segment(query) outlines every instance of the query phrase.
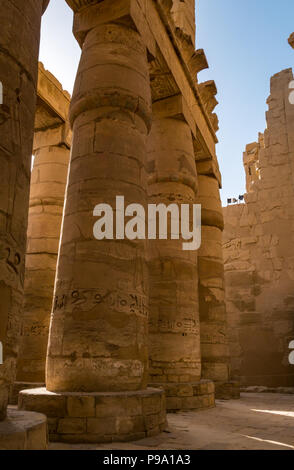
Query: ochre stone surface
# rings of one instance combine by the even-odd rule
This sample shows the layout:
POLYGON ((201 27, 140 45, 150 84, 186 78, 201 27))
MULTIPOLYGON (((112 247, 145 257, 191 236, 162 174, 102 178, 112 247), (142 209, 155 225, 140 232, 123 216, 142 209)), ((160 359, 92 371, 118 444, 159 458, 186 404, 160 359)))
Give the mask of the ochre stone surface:
POLYGON ((221 249, 222 214, 219 197, 221 179, 215 150, 218 121, 214 112, 217 89, 213 80, 198 84, 197 74, 208 66, 203 50, 195 50, 195 1, 147 2, 143 0, 66 0, 74 12, 74 33, 82 52, 69 114, 73 135, 63 215, 62 210, 70 142, 66 123, 68 100, 52 75, 40 65, 38 103, 35 119, 35 161, 32 176, 26 270, 24 314, 16 391, 31 384, 34 389, 20 391, 19 406, 21 410, 40 411, 48 417, 51 440, 75 443, 107 442, 137 439, 158 434, 166 424, 166 410, 200 410, 214 406, 215 387, 225 397, 234 395, 235 384, 230 381, 226 328, 223 264, 221 249), (131 240, 124 238, 96 241, 93 232, 95 207, 101 202, 115 208, 117 196, 125 196, 125 206, 135 202, 146 208, 148 203, 202 204, 203 242, 199 251, 183 251, 182 240, 131 240), (49 308, 53 299, 46 365, 46 388, 34 388, 44 380, 44 362, 49 322, 49 308), (62 214, 61 238, 56 255, 62 214), (55 267, 57 272, 52 296, 55 267))
POLYGON ((166 428, 166 405, 164 392, 149 388, 151 389, 132 392, 85 393, 55 393, 49 392, 45 389, 24 390, 19 395, 19 408, 34 411, 42 411, 48 416, 49 436, 51 442, 85 443, 106 442, 115 442, 136 440, 157 435, 166 428))
MULTIPOLYGON (((55 78, 39 63, 38 92, 38 98, 35 122, 35 134, 33 150, 34 156, 34 164, 31 177, 31 183, 29 207, 28 234, 26 261, 24 299, 24 306, 20 342, 20 349, 17 367, 17 381, 14 387, 16 393, 23 388, 33 388, 33 384, 45 384, 45 365, 56 268, 68 168, 71 140, 71 134, 67 120, 70 101, 70 97, 62 88, 55 78)), ((15 396, 10 400, 15 403, 15 396)))
MULTIPOLYGON (((49 446, 49 450, 87 450, 108 452, 120 450, 129 455, 130 451, 145 451, 151 454, 166 453, 166 449, 176 452, 186 450, 197 451, 214 451, 239 450, 243 451, 248 450, 294 451, 294 444, 293 410, 293 395, 254 393, 243 393, 241 399, 237 401, 233 400, 228 401, 218 400, 216 408, 201 411, 196 413, 184 411, 169 415, 169 424, 168 433, 164 432, 157 436, 130 443, 86 444, 85 445, 53 443, 49 446)), ((279 459, 282 454, 277 454, 279 459)), ((271 453, 270 458, 275 454, 271 453)))
POLYGON ((169 413, 177 412, 181 410, 190 411, 199 411, 215 407, 215 386, 213 381, 209 380, 202 380, 193 382, 175 383, 170 382, 166 383, 154 383, 152 385, 165 391, 166 399, 166 408, 169 413))
MULTIPOLYGON (((204 406, 204 401, 194 396, 198 390, 196 386, 201 377, 200 329, 199 319, 197 251, 184 251, 182 245, 183 239, 171 240, 171 227, 169 227, 167 240, 148 240, 150 297, 149 332, 149 367, 150 382, 165 388, 167 395, 167 410, 173 410, 187 408, 195 409, 204 406)), ((183 105, 180 97, 173 97, 173 107, 171 100, 162 100, 154 104, 152 129, 148 139, 148 203, 153 204, 175 204, 181 213, 181 204, 188 204, 192 215, 192 205, 196 202, 197 184, 197 174, 191 129, 185 119, 183 105), (179 101, 176 107, 174 101, 179 101)), ((213 399, 207 406, 214 404, 214 388, 212 394, 213 399)))
POLYGON ((24 2, 20 0, 4 0, 1 2, 0 15, 1 32, 0 37, 0 62, 1 80, 3 87, 3 103, 0 107, 0 159, 1 177, 0 202, 0 340, 3 345, 4 364, 0 366, 0 420, 5 418, 9 389, 15 378, 16 370, 16 362, 23 296, 24 272, 30 177, 31 160, 35 111, 40 27, 43 1, 28 0, 24 2))
POLYGON ((7 411, 7 418, 3 421, 0 422, 0 450, 47 450, 48 446, 47 417, 39 413, 18 411, 9 407, 7 411))
POLYGON ((271 92, 268 100, 267 125, 264 135, 260 133, 258 142, 247 145, 244 155, 244 162, 247 184, 247 191, 244 204, 229 206, 224 209, 225 229, 223 242, 225 263, 226 297, 228 316, 232 375, 240 379, 244 386, 294 387, 294 368, 289 363, 289 344, 294 338, 294 235, 294 207, 293 203, 294 191, 294 107, 289 100, 289 85, 293 78, 292 69, 286 69, 271 78, 271 92))
POLYGON ((53 391, 122 391, 144 389, 147 383, 147 340, 148 290, 145 240, 98 241, 93 238, 93 208, 100 203, 107 203, 115 207, 116 195, 125 195, 125 204, 136 202, 146 206, 146 178, 144 172, 146 152, 146 139, 151 116, 150 91, 146 50, 138 33, 125 26, 110 24, 98 25, 86 35, 71 106, 70 116, 73 126, 73 142, 61 243, 57 272, 47 363, 47 389, 53 391))
MULTIPOLYGON (((170 229, 167 240, 149 240, 150 305, 149 330, 149 338, 150 372, 151 379, 157 382, 159 378, 166 382, 198 381, 201 376, 200 341, 199 327, 197 251, 183 251, 182 245, 183 239, 171 240, 170 229)), ((191 132, 186 122, 172 117, 159 119, 155 115, 149 141, 148 152, 149 186, 149 204, 176 204, 181 211, 180 204, 187 204, 192 205, 195 201, 195 192, 197 188, 197 177, 191 132)), ((166 105, 163 100, 162 106, 166 105)))
POLYGON ((201 338, 202 366, 202 377, 206 378, 210 378, 216 381, 227 381, 229 377, 227 331, 224 285, 224 273, 222 251, 222 230, 223 224, 218 182, 216 179, 209 176, 199 174, 199 190, 197 200, 202 207, 202 243, 198 253, 199 265, 199 295, 201 338))
POLYGON ((172 0, 171 14, 175 25, 181 32, 184 35, 195 45, 195 0, 172 0))

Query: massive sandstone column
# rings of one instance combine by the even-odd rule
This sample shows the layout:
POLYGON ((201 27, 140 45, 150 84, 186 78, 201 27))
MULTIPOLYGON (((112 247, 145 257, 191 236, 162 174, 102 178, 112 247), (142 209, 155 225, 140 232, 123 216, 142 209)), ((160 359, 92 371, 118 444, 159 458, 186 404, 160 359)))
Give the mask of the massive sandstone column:
MULTIPOLYGON (((184 251, 182 246, 184 239, 172 240, 169 226, 168 240, 149 240, 150 306, 149 337, 150 371, 150 382, 164 388, 167 395, 167 410, 188 409, 198 409, 214 405, 214 387, 212 382, 206 381, 200 382, 201 374, 200 331, 199 317, 197 251, 184 251)), ((196 202, 197 184, 197 175, 191 129, 185 118, 185 109, 182 96, 178 95, 155 103, 153 107, 154 120, 148 142, 149 204, 177 205, 180 213, 182 204, 189 204, 192 213, 192 205, 196 202)))
POLYGON ((202 207, 202 241, 198 256, 200 326, 201 334, 202 368, 202 378, 211 379, 215 382, 217 398, 224 398, 239 397, 239 383, 230 382, 229 363, 229 353, 227 333, 227 321, 224 284, 224 268, 222 250, 223 217, 219 191, 219 182, 213 175, 201 174, 199 167, 198 181, 199 187, 197 201, 202 207))
MULTIPOLYGON (((31 163, 36 97, 36 89, 41 15, 49 1, 26 0, 2 0, 0 11, 0 78, 3 88, 3 102, 0 106, 0 171, 1 175, 0 208, 0 341, 3 346, 3 356, 4 362, 0 367, 0 420, 5 420, 9 389, 15 378, 19 328, 20 324, 23 297, 24 267, 31 163)), ((14 432, 6 436, 7 428, 0 426, 0 448, 9 448, 13 446, 14 432)), ((30 426, 23 428, 18 445, 21 449, 31 443, 26 440, 26 434, 32 426, 32 421, 30 426)), ((10 420, 15 421, 14 431, 18 426, 16 413, 11 411, 10 420)), ((43 433, 43 441, 40 447, 46 447, 46 437, 43 433)), ((45 432, 45 422, 41 425, 45 432)))
POLYGON ((26 258, 24 314, 21 335, 21 340, 17 371, 17 390, 28 388, 45 383, 45 367, 50 317, 51 312, 59 242, 70 151, 70 138, 68 125, 66 123, 59 126, 40 131, 35 134, 34 151, 35 158, 31 181, 29 219, 28 226, 28 238, 26 258))
POLYGON ((46 389, 20 392, 20 407, 32 410, 37 408, 53 418, 50 424, 51 438, 65 441, 90 442, 134 439, 158 432, 165 424, 165 404, 163 391, 147 388, 148 344, 148 280, 145 240, 114 239, 98 241, 93 236, 94 217, 93 210, 98 203, 106 203, 115 209, 117 196, 125 196, 125 204, 138 203, 145 206, 147 201, 146 162, 146 142, 151 120, 151 97, 146 47, 126 12, 129 3, 125 2, 122 20, 111 7, 111 2, 80 2, 67 1, 76 12, 75 33, 83 50, 71 105, 70 118, 73 128, 73 140, 60 249, 59 253, 47 361, 46 389), (56 406, 52 412, 52 399, 56 406))

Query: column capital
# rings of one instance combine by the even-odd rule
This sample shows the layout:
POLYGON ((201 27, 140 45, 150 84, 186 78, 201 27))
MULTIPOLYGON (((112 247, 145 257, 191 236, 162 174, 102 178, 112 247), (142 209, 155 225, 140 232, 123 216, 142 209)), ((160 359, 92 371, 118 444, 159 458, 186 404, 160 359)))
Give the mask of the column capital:
POLYGON ((146 19, 146 6, 140 4, 135 0, 65 0, 75 13, 73 30, 76 38, 81 48, 86 36, 90 30, 95 28, 99 25, 114 22, 120 22, 132 27, 139 32, 143 39, 146 47, 152 56, 156 56, 156 45, 155 40, 148 23, 146 19))
POLYGON ((194 137, 196 136, 196 125, 195 121, 185 100, 181 93, 177 95, 158 101, 153 104, 153 114, 155 117, 160 119, 165 118, 176 118, 184 120, 189 126, 194 137))

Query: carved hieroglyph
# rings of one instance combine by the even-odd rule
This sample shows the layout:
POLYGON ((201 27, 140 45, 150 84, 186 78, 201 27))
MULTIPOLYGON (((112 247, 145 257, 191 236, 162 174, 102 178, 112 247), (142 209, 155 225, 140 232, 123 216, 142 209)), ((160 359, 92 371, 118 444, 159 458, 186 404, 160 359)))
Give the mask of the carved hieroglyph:
POLYGON ((151 117, 151 101, 146 50, 137 32, 126 26, 98 23, 96 27, 90 30, 85 39, 71 106, 70 116, 73 127, 73 142, 61 243, 57 273, 47 365, 47 389, 54 391, 118 391, 143 389, 147 383, 147 349, 148 279, 146 267, 145 241, 96 241, 93 236, 93 211, 96 204, 107 203, 114 207, 116 195, 124 195, 126 204, 136 202, 146 206, 146 179, 144 170, 146 150, 146 137, 151 117))

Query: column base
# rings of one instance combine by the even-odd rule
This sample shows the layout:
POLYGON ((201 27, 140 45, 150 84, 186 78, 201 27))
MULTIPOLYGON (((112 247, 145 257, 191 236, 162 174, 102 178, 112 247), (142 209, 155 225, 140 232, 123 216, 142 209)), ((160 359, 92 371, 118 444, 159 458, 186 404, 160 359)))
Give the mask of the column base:
POLYGON ((240 399, 240 382, 236 381, 222 382, 215 381, 215 395, 216 399, 228 400, 233 399, 240 399))
POLYGON ((202 380, 198 382, 186 383, 168 383, 164 384, 154 383, 152 386, 163 389, 166 395, 167 412, 176 412, 181 410, 194 411, 207 409, 215 407, 215 389, 213 381, 209 380, 202 380))
POLYGON ((19 410, 40 411, 47 416, 49 429, 49 440, 53 442, 76 443, 101 443, 133 441, 156 435, 166 428, 166 406, 165 395, 163 391, 152 388, 140 391, 128 392, 82 393, 72 393, 68 392, 60 393, 49 392, 44 388, 21 391, 19 395, 19 410))
POLYGON ((17 405, 18 403, 18 396, 21 390, 30 389, 46 387, 44 383, 26 382, 14 382, 14 383, 11 390, 9 398, 9 404, 12 405, 17 405))
POLYGON ((12 408, 8 408, 7 413, 7 418, 3 421, 0 422, 0 450, 47 450, 48 443, 47 434, 47 421, 46 416, 38 413, 30 412, 18 411, 12 408))

